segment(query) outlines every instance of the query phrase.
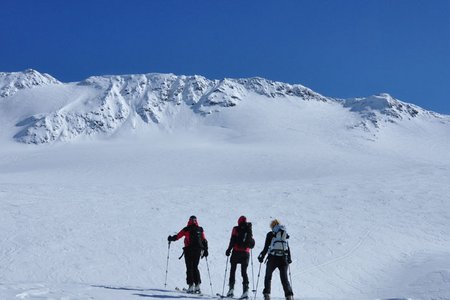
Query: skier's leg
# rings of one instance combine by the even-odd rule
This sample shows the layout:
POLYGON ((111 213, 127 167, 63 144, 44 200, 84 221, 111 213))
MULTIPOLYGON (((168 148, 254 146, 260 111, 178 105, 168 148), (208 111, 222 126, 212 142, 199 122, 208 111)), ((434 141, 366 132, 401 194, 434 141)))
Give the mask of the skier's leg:
POLYGON ((190 286, 194 283, 194 268, 192 259, 190 251, 185 251, 184 258, 185 258, 186 270, 186 281, 189 287, 190 286))
MULTIPOLYGON (((286 297, 291 296, 293 295, 292 288, 289 282, 288 277, 288 265, 286 261, 283 261, 279 266, 280 278, 285 294, 286 297)), ((282 258, 283 260, 285 259, 283 258, 282 258)))
POLYGON ((269 256, 266 267, 266 272, 264 282, 264 287, 263 294, 265 294, 269 295, 271 291, 271 284, 272 274, 276 267, 276 261, 272 258, 274 257, 269 256))
POLYGON ((241 273, 244 287, 246 286, 248 290, 249 280, 247 272, 247 271, 249 260, 249 254, 245 252, 242 254, 241 265, 241 273))
POLYGON ((198 268, 198 267, 200 260, 201 255, 201 251, 199 250, 200 251, 195 251, 193 254, 193 283, 197 285, 201 283, 201 279, 200 272, 198 268))
POLYGON ((237 263, 236 254, 233 250, 230 261, 231 265, 230 270, 229 285, 229 289, 227 293, 227 297, 233 297, 234 295, 235 276, 237 267, 237 263))
POLYGON ((248 260, 249 259, 245 260, 241 263, 241 273, 243 280, 243 292, 241 298, 248 298, 249 286, 249 281, 247 273, 248 264, 248 260))
POLYGON ((229 284, 230 288, 234 288, 235 282, 235 275, 237 267, 237 263, 232 260, 231 263, 230 271, 229 284))

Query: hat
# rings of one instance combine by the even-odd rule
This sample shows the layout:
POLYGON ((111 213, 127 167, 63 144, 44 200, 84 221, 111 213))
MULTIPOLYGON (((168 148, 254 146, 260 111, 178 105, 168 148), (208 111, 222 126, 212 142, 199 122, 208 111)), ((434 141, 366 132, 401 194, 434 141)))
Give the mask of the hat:
POLYGON ((198 224, 196 216, 192 215, 189 219, 188 224, 188 226, 193 225, 199 226, 198 225, 198 224))
POLYGON ((238 225, 243 224, 241 223, 246 223, 247 221, 246 217, 244 216, 240 216, 242 217, 239 217, 238 221, 238 225))

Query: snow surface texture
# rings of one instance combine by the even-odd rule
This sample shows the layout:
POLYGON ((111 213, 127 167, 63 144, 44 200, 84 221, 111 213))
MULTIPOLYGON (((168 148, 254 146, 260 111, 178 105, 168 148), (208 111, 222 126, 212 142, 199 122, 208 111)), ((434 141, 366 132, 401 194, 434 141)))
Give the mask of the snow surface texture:
MULTIPOLYGON (((27 73, 50 78, 35 71, 20 73, 1 73, 0 86, 17 86, 11 78, 21 78, 22 87, 0 97, 0 299, 114 299, 191 298, 172 290, 186 285, 184 261, 176 259, 181 253, 182 241, 171 244, 167 289, 164 283, 168 246, 166 237, 184 227, 190 215, 195 214, 204 228, 210 247, 208 260, 213 294, 222 292, 226 258, 224 254, 232 229, 240 215, 245 215, 253 224, 256 246, 252 253, 255 285, 259 264, 255 258, 260 253, 271 218, 278 217, 288 228, 293 259, 291 271, 295 299, 450 299, 450 127, 449 118, 397 100, 386 94, 343 101, 324 97, 302 86, 273 82, 259 78, 212 81, 199 76, 181 76, 158 74, 92 77, 80 83, 60 83, 54 80, 26 84, 23 79, 27 73)), ((200 265, 204 294, 212 294, 206 262, 202 260, 200 265)), ((275 272, 272 282, 272 297, 284 298, 280 282, 275 272)), ((257 298, 262 299, 264 264, 259 281, 257 298)), ((237 272, 236 294, 240 293, 241 276, 237 272)))

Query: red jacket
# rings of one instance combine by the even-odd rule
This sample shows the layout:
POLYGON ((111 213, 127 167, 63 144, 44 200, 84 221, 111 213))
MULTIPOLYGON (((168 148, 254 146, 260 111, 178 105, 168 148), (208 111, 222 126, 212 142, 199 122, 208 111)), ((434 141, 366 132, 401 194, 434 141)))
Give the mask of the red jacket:
MULTIPOLYGON (((196 219, 192 220, 189 220, 187 226, 180 231, 176 236, 176 240, 181 239, 179 238, 185 237, 184 242, 185 247, 188 247, 190 244, 190 233, 189 228, 192 226, 197 226, 199 227, 198 223, 196 219)), ((206 238, 204 233, 203 228, 200 227, 202 232, 201 239, 202 241, 206 241, 206 238)))
POLYGON ((233 249, 233 253, 235 251, 241 252, 245 252, 249 253, 250 252, 250 248, 248 247, 243 247, 238 245, 236 241, 236 240, 238 236, 238 229, 240 224, 246 223, 247 219, 243 216, 241 216, 238 220, 238 226, 233 227, 233 228, 228 249, 233 249))

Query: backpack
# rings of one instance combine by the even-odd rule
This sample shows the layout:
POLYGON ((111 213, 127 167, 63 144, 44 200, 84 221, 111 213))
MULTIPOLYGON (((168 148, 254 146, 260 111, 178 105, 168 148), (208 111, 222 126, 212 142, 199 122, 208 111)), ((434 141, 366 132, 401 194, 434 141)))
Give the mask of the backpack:
POLYGON ((252 233, 252 224, 250 223, 244 223, 244 224, 237 226, 237 232, 236 243, 239 247, 244 248, 253 248, 255 244, 252 233))
POLYGON ((190 226, 186 228, 188 230, 189 234, 189 243, 188 247, 190 247, 198 249, 203 249, 204 247, 202 240, 202 238, 203 228, 198 226, 190 226))
POLYGON ((282 225, 276 225, 273 229, 274 236, 269 247, 269 254, 275 256, 283 256, 287 255, 289 247, 287 239, 289 238, 289 237, 284 226, 282 225))

